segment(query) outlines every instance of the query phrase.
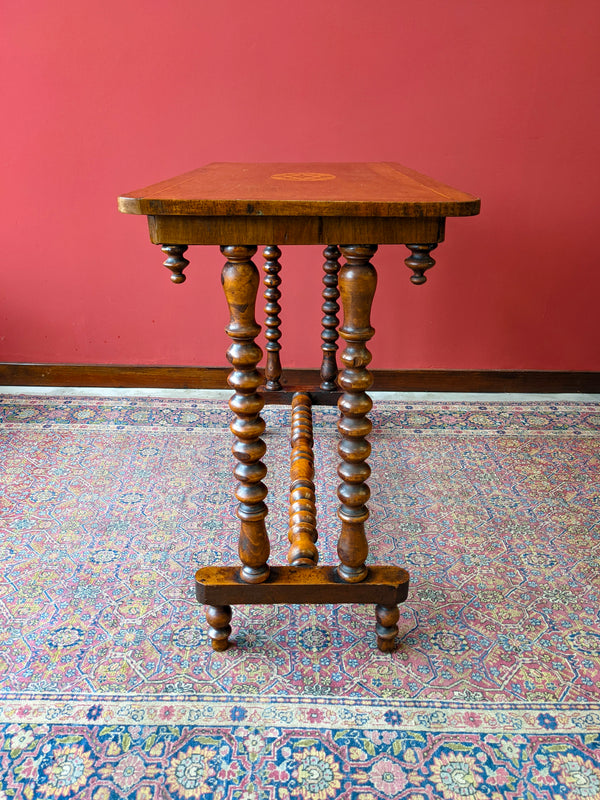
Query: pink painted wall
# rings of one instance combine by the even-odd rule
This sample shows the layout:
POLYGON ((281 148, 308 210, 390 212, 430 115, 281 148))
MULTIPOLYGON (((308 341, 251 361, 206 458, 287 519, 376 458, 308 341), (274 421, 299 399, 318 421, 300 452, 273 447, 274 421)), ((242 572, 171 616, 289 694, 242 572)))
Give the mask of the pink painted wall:
MULTIPOLYGON (((116 195, 213 161, 396 160, 483 198, 480 218, 449 220, 446 243, 436 250, 437 264, 424 288, 410 285, 402 248, 382 247, 377 258, 381 281, 375 307, 374 367, 383 368, 600 370, 599 312, 600 276, 597 252, 600 119, 599 57, 600 5, 596 0, 379 0, 306 0, 296 3, 273 0, 102 0, 4 0, 1 39, 4 120, 2 128, 0 360, 21 362, 224 365, 226 311, 219 284, 221 257, 216 248, 193 248, 185 285, 171 285, 159 250, 148 242, 145 219, 117 214, 116 195)), ((283 352, 288 366, 319 366, 320 249, 287 249, 283 352), (315 333, 293 316, 303 306, 315 333), (304 260, 303 278, 291 271, 304 260)))

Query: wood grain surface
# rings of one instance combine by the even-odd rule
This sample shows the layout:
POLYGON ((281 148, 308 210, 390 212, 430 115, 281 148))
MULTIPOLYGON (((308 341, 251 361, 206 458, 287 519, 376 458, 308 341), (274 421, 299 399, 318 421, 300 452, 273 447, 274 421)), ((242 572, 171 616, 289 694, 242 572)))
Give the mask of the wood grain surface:
POLYGON ((196 573, 196 596, 199 603, 220 606, 247 604, 295 603, 302 604, 335 603, 379 603, 386 606, 392 606, 405 600, 408 594, 409 582, 408 572, 402 568, 394 566, 376 566, 372 565, 364 581, 353 584, 341 581, 334 566, 322 566, 316 567, 272 566, 269 577, 265 583, 250 585, 241 580, 238 567, 218 566, 201 567, 196 573))
POLYGON ((396 163, 317 163, 212 163, 195 170, 120 196, 118 202, 119 210, 125 213, 153 215, 244 216, 304 216, 377 216, 382 217, 467 216, 479 213, 480 201, 472 195, 445 185, 396 163))

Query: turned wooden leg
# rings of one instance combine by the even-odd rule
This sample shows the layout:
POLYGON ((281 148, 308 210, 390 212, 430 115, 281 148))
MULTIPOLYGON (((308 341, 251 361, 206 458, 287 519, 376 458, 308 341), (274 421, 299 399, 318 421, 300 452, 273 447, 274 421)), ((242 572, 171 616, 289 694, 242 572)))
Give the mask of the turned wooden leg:
POLYGON ((266 275, 264 281, 266 288, 264 295, 266 301, 265 310, 266 315, 265 322, 265 330, 267 358, 265 369, 266 389, 272 391, 282 390, 280 379, 282 370, 279 355, 281 348, 279 341, 281 337, 281 320, 279 316, 281 309, 279 302, 281 294, 278 288, 281 283, 279 275, 281 268, 279 261, 281 250, 276 246, 266 246, 263 252, 265 263, 264 267, 266 275))
POLYGON ((326 391, 334 391, 337 387, 336 380, 338 372, 336 358, 338 334, 338 318, 339 306, 337 302, 340 295, 338 288, 339 259, 341 255, 338 246, 327 246, 323 252, 323 256, 326 260, 323 267, 325 273, 323 279, 324 288, 322 294, 323 300, 322 311, 324 315, 322 319, 321 348, 323 353, 321 370, 320 374, 321 380, 320 388, 326 391))
POLYGON ((376 245, 340 246, 347 263, 340 270, 339 282, 344 318, 340 333, 345 342, 345 348, 341 358, 344 368, 338 378, 339 387, 344 391, 338 402, 340 413, 338 428, 342 437, 338 449, 342 461, 337 470, 342 482, 338 488, 338 497, 341 503, 338 512, 342 525, 337 549, 341 561, 337 572, 344 581, 353 582, 364 580, 368 572, 365 561, 369 551, 364 527, 369 514, 366 504, 371 494, 366 481, 370 475, 370 468, 366 462, 371 449, 366 437, 370 433, 372 425, 366 416, 373 406, 367 391, 373 382, 367 367, 372 357, 366 345, 375 332, 370 323, 370 313, 377 281, 376 271, 370 261, 377 249, 376 245))
POLYGON ((261 328, 255 321, 255 305, 259 282, 259 273, 251 259, 257 247, 240 245, 220 247, 227 260, 223 268, 222 281, 230 313, 230 322, 225 331, 233 340, 226 355, 233 367, 228 380, 234 392, 229 405, 235 417, 230 426, 235 438, 232 451, 239 463, 234 470, 234 475, 239 482, 234 493, 239 503, 237 515, 241 522, 239 542, 239 553, 242 564, 240 576, 246 583, 259 583, 265 581, 269 574, 268 560, 270 549, 265 520, 268 510, 264 501, 269 491, 263 481, 268 471, 261 460, 266 451, 266 445, 260 437, 266 426, 260 415, 264 402, 257 390, 262 379, 256 367, 263 353, 254 340, 261 328))
POLYGON ((397 606, 386 606, 377 604, 376 609, 376 620, 377 646, 380 651, 385 652, 392 652, 395 648, 395 639, 398 634, 398 628, 397 624, 399 617, 399 610, 397 606))
POLYGON ((430 252, 437 247, 437 243, 431 244, 406 244, 412 254, 405 259, 405 265, 411 269, 414 274, 410 276, 410 281, 416 285, 420 285, 428 281, 425 272, 436 264, 435 260, 430 256, 430 252))
POLYGON ((189 260, 183 257, 183 253, 188 249, 188 245, 172 245, 166 244, 161 247, 162 252, 168 257, 162 264, 172 272, 171 277, 171 281, 177 284, 184 282, 186 278, 182 271, 189 265, 189 260))
POLYGON ((291 543, 288 555, 288 561, 292 566, 308 565, 315 566, 318 561, 318 550, 314 544, 317 540, 314 471, 313 437, 311 403, 309 396, 303 393, 296 393, 292 400, 292 413, 290 477, 290 516, 288 537, 291 543))
POLYGON ((230 623, 232 615, 232 611, 230 606, 226 605, 224 606, 207 606, 205 610, 205 615, 209 626, 208 635, 210 639, 213 650, 218 651, 223 651, 229 648, 229 638, 231 631, 230 623))

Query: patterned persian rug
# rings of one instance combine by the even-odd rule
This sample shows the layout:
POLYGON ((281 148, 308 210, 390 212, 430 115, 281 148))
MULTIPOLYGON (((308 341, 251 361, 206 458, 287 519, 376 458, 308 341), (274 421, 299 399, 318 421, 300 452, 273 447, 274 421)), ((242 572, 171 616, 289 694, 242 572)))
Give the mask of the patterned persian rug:
MULTIPOLYGON (((522 799, 600 799, 600 406, 582 403, 378 403, 373 412, 370 542, 372 562, 406 565, 412 574, 409 599, 401 608, 399 649, 391 655, 377 651, 372 606, 236 607, 232 623, 235 646, 221 654, 208 648, 203 611, 194 600, 193 573, 199 565, 237 562, 228 409, 224 403, 192 400, 67 398, 14 396, 0 400, 0 800, 47 798, 260 800, 522 799)), ((285 562, 288 470, 287 407, 266 407, 272 563, 285 562)), ((321 563, 336 563, 336 410, 315 409, 321 563)))

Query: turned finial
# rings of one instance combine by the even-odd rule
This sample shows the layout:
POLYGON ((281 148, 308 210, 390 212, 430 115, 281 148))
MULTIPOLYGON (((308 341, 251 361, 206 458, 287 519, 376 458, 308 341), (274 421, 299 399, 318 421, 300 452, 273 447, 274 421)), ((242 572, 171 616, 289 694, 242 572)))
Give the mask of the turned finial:
POLYGON ((424 272, 434 266, 436 262, 430 255, 430 251, 437 247, 437 243, 432 244, 409 244, 405 245, 411 250, 411 255, 405 259, 406 266, 413 270, 414 274, 410 277, 410 281, 416 285, 420 285, 426 282, 427 278, 424 272))
POLYGON ((167 257, 163 263, 172 273, 170 280, 178 285, 187 279, 183 272, 190 262, 182 254, 188 249, 188 245, 170 245, 166 244, 161 246, 161 250, 167 257))

